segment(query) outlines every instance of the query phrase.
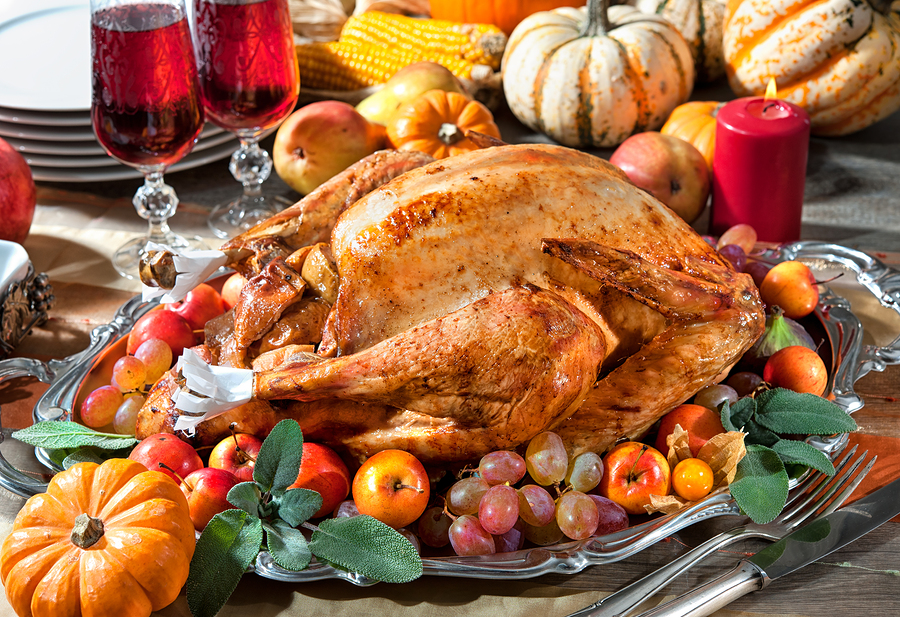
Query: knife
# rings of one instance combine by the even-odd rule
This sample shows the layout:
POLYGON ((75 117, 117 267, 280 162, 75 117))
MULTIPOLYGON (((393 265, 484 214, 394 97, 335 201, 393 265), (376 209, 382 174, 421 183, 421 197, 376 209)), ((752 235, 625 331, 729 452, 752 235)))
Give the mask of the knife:
POLYGON ((637 617, 705 617, 746 594, 766 587, 772 581, 795 571, 843 547, 870 532, 900 513, 900 477, 880 489, 845 507, 820 518, 795 531, 749 558, 740 562, 732 571, 669 602, 643 613, 637 617))

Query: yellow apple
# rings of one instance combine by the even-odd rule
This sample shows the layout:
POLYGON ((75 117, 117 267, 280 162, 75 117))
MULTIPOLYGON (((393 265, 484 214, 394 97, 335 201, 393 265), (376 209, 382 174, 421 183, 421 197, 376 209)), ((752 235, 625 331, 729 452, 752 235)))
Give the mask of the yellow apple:
POLYGON ((427 91, 437 89, 467 95, 466 91, 450 70, 435 62, 417 62, 401 69, 390 78, 381 89, 361 101, 356 107, 357 111, 371 122, 387 125, 398 109, 427 91))

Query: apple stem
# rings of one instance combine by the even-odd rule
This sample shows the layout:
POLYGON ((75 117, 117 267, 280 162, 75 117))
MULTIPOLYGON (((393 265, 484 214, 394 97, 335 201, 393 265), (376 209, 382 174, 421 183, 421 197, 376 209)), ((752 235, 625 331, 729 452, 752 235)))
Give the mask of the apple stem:
POLYGON ((424 490, 418 487, 410 485, 403 484, 398 482, 394 486, 395 490, 400 489, 406 488, 407 489, 411 489, 415 490, 420 494, 424 493, 424 490))
POLYGON ((648 445, 644 444, 643 443, 641 449, 638 455, 635 459, 633 463, 632 467, 629 473, 629 479, 635 479, 635 469, 637 465, 641 458, 648 449, 648 445))
POLYGON ((237 423, 233 422, 229 426, 235 445, 236 452, 238 456, 239 463, 243 463, 249 461, 256 462, 256 458, 251 455, 247 452, 242 449, 239 444, 236 437, 236 429, 237 423))
POLYGON ((194 487, 189 484, 179 473, 163 462, 159 462, 158 466, 167 470, 176 476, 180 483, 184 484, 190 491, 194 491, 194 487))
POLYGON ((819 281, 815 281, 816 286, 817 285, 826 284, 835 280, 842 277, 845 273, 841 272, 830 278, 825 280, 819 281))

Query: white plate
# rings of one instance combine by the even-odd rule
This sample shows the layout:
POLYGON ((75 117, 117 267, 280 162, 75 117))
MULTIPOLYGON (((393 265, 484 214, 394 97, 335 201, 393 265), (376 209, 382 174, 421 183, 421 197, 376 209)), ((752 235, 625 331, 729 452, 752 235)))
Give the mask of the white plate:
MULTIPOLYGON (((138 179, 142 177, 138 171, 121 164, 114 167, 87 168, 64 168, 44 167, 35 165, 31 166, 33 176, 36 181, 54 182, 80 182, 111 181, 127 179, 138 179)), ((193 152, 169 169, 167 173, 172 173, 183 170, 195 168, 219 160, 230 157, 237 145, 230 140, 220 145, 198 152, 193 152)))
POLYGON ((107 154, 96 140, 88 141, 64 142, 23 139, 16 137, 4 136, 4 140, 14 149, 24 154, 29 153, 44 154, 62 156, 97 156, 107 154))
MULTIPOLYGON (((98 152, 94 156, 64 155, 57 155, 57 153, 37 153, 26 151, 22 153, 29 166, 64 168, 117 167, 123 164, 110 156, 97 144, 98 152)), ((228 142, 234 142, 233 149, 236 150, 239 146, 237 137, 229 133, 221 133, 205 139, 199 140, 192 149, 192 153, 200 152, 228 142)))
MULTIPOLYGON (((0 121, 0 136, 42 141, 65 142, 96 142, 95 134, 91 125, 85 126, 43 126, 20 124, 14 124, 0 121)), ((223 129, 211 123, 206 123, 200 135, 199 139, 222 133, 223 129)))
POLYGON ((21 124, 48 126, 91 126, 90 112, 43 112, 13 109, 0 106, 0 121, 21 124))
POLYGON ((90 6, 86 0, 0 0, 0 58, 4 58, 3 69, 0 73, 0 106, 14 109, 49 111, 86 111, 90 109, 91 97, 90 6))

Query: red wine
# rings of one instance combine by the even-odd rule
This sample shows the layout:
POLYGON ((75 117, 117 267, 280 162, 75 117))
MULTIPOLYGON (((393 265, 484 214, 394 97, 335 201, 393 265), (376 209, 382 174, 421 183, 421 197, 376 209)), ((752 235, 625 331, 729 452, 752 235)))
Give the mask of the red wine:
POLYGON ((93 86, 92 99, 92 122, 99 141, 112 156, 132 166, 167 166, 178 161, 190 151, 202 128, 204 117, 199 101, 197 73, 187 18, 177 7, 157 4, 119 6, 98 11, 92 17, 93 86))
POLYGON ((299 92, 299 82, 291 22, 286 0, 194 0, 197 55, 203 104, 211 121, 228 130, 271 128, 287 116, 295 105, 299 92))

